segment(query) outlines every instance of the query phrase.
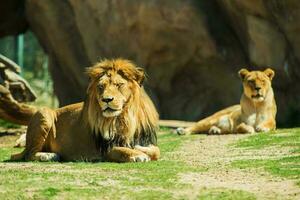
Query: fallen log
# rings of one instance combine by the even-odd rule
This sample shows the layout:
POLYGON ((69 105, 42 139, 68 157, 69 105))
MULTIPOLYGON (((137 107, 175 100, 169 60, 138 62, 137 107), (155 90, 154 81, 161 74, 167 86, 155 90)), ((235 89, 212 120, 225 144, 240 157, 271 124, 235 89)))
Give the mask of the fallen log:
POLYGON ((0 118, 8 121, 14 123, 22 125, 28 125, 29 122, 32 116, 38 109, 34 106, 28 105, 23 102, 33 102, 36 98, 36 94, 25 79, 20 76, 20 67, 15 63, 9 59, 4 56, 0 54, 0 118))
POLYGON ((173 128, 185 127, 189 127, 197 123, 195 122, 184 121, 174 120, 159 120, 159 126, 173 128))

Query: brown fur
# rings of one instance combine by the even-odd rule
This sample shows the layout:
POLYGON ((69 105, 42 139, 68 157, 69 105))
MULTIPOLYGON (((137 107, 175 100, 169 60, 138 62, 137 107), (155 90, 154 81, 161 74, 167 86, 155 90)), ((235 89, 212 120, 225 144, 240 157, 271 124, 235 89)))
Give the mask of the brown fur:
POLYGON ((62 161, 79 160, 104 160, 118 162, 143 161, 154 160, 159 158, 159 150, 156 146, 157 144, 156 131, 158 120, 158 115, 152 102, 141 85, 144 79, 144 74, 142 68, 138 68, 128 60, 120 59, 115 60, 105 60, 88 69, 87 73, 90 78, 90 83, 88 87, 86 100, 82 103, 70 105, 54 110, 45 108, 36 113, 28 126, 25 149, 21 154, 13 155, 11 160, 44 160, 38 156, 47 154, 36 154, 42 152, 48 152, 55 153, 62 161))
POLYGON ((249 71, 245 69, 240 69, 239 74, 243 83, 243 94, 241 98, 240 105, 234 105, 218 112, 198 122, 194 125, 185 129, 178 129, 178 134, 188 134, 205 133, 207 132, 211 134, 238 133, 265 132, 276 129, 276 123, 275 119, 277 110, 272 87, 271 82, 275 74, 273 70, 267 69, 264 71, 249 71))

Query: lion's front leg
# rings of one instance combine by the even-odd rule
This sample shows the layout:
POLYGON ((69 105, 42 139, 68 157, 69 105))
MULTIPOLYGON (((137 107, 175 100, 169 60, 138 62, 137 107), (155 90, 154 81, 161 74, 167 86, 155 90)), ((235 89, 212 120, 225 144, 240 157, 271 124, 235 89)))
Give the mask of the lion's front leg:
POLYGON ((151 159, 147 154, 135 149, 133 149, 126 147, 115 147, 107 153, 105 157, 105 160, 111 162, 147 162, 151 160, 151 159))
POLYGON ((39 111, 33 116, 27 129, 26 138, 26 143, 24 151, 21 153, 12 155, 10 160, 20 160, 31 161, 35 160, 42 161, 52 160, 52 158, 50 159, 46 158, 44 154, 40 155, 38 153, 42 151, 43 151, 45 143, 46 143, 49 135, 49 133, 54 134, 55 134, 53 125, 54 123, 54 114, 52 110, 45 108, 44 108, 39 111), (37 153, 38 156, 36 156, 37 153))
POLYGON ((137 145, 133 148, 140 151, 148 155, 151 159, 152 160, 158 160, 158 159, 160 156, 160 150, 157 146, 151 145, 144 147, 146 146, 143 146, 137 145))

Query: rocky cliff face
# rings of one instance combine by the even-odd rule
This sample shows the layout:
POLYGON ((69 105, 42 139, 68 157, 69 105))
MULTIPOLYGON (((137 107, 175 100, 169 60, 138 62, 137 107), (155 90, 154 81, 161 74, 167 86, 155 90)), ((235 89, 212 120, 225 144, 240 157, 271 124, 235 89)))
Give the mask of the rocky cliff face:
POLYGON ((162 117, 175 118, 198 119, 215 110, 233 103, 238 103, 241 88, 237 73, 238 69, 246 64, 246 58, 239 40, 235 36, 231 27, 227 26, 223 16, 219 14, 220 10, 216 3, 205 3, 201 4, 196 1, 153 0, 141 1, 113 1, 109 0, 103 1, 88 0, 84 3, 76 1, 64 1, 54 0, 48 1, 28 0, 26 6, 27 17, 31 28, 37 35, 51 57, 52 63, 51 69, 55 82, 55 88, 61 103, 66 104, 76 100, 83 95, 86 82, 83 72, 84 68, 102 58, 121 57, 132 59, 139 65, 145 68, 148 75, 148 83, 147 88, 156 102, 162 117), (211 12, 209 17, 207 11, 211 12))
POLYGON ((27 21, 26 21, 24 5, 25 5, 25 0, 2 0, 4 1, 0 1, 0 11, 1 15, 0 20, 0 37, 6 36, 9 35, 16 35, 25 31, 28 27, 27 21))
POLYGON ((102 58, 122 57, 134 60, 139 66, 144 67, 148 75, 148 83, 146 87, 155 101, 160 112, 162 118, 197 120, 225 106, 238 103, 241 92, 241 84, 236 72, 242 67, 253 69, 271 67, 275 69, 276 75, 274 82, 274 87, 279 110, 278 115, 279 124, 290 125, 300 124, 300 85, 297 81, 300 75, 299 65, 300 53, 300 2, 296 0, 253 0, 249 1, 231 0, 142 0, 138 1, 124 0, 87 0, 83 1, 65 0, 26 0, 25 4, 26 12, 26 17, 32 30, 37 36, 50 57, 50 68, 55 84, 55 91, 62 105, 77 101, 83 98, 87 81, 83 73, 85 67, 89 66, 102 58))

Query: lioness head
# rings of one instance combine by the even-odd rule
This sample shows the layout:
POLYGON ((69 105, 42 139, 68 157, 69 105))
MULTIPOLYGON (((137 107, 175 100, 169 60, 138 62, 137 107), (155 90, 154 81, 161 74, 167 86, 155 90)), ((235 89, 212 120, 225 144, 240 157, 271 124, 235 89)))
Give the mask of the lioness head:
POLYGON ((134 66, 134 64, 127 60, 121 59, 114 60, 105 60, 88 69, 87 72, 91 80, 88 89, 88 93, 91 99, 90 100, 95 102, 101 111, 103 117, 108 118, 115 117, 121 114, 133 94, 141 85, 144 79, 144 73, 142 69, 134 66))
POLYGON ((246 96, 254 101, 259 102, 264 101, 265 97, 266 97, 267 93, 271 87, 271 82, 275 74, 273 70, 269 68, 263 71, 249 71, 246 69, 242 69, 238 72, 243 82, 244 93, 246 96))

